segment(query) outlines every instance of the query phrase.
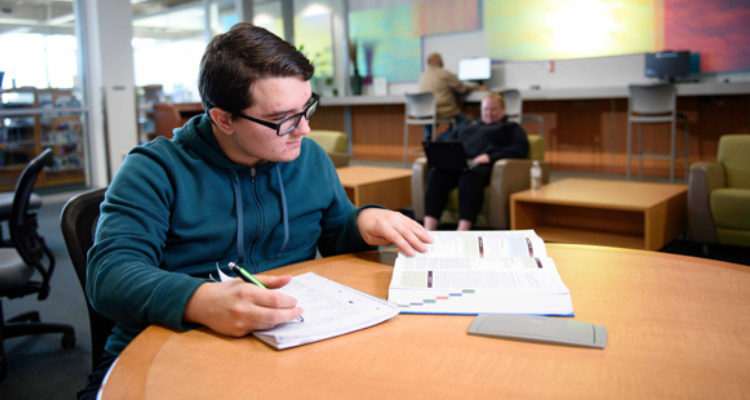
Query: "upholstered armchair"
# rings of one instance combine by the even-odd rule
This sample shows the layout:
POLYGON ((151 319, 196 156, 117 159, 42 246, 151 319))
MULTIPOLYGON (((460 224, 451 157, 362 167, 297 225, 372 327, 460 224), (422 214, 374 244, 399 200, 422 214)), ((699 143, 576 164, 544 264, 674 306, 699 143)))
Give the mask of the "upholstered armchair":
POLYGON ((723 135, 719 140, 717 160, 715 163, 699 162, 692 165, 690 169, 688 199, 689 232, 691 240, 705 244, 720 244, 750 247, 750 134, 723 135))
MULTIPOLYGON (((485 190, 485 199, 483 208, 478 217, 475 226, 477 228, 504 230, 510 229, 510 194, 530 188, 530 170, 533 160, 539 160, 543 171, 542 179, 545 184, 549 182, 549 164, 544 161, 545 148, 543 138, 538 135, 528 135, 530 149, 528 159, 501 159, 495 162, 491 176, 491 182, 485 190)), ((413 211, 415 219, 423 222, 424 216, 424 201, 429 169, 426 158, 422 157, 415 161, 412 167, 412 193, 413 211)), ((451 194, 445 210, 440 219, 441 223, 458 223, 458 190, 454 189, 451 194)))
POLYGON ((347 147, 348 139, 346 134, 340 131, 322 130, 312 130, 306 136, 314 141, 324 148, 333 162, 336 168, 346 166, 348 166, 351 158, 347 151, 347 147))

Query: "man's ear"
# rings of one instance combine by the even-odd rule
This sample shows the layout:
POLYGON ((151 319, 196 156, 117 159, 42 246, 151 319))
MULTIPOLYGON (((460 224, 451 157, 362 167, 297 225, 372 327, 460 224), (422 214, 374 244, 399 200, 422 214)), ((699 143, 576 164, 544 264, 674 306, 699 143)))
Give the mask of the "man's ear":
POLYGON ((234 132, 233 118, 232 114, 224 110, 217 107, 213 107, 209 112, 211 118, 220 130, 225 133, 229 135, 233 134, 234 132))

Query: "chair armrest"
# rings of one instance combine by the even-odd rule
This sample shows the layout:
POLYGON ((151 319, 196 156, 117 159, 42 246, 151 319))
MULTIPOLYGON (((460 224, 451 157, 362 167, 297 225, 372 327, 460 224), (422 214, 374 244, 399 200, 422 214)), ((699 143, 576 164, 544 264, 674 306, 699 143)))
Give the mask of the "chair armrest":
POLYGON ((328 152, 327 154, 331 159, 335 167, 336 168, 348 166, 351 158, 351 156, 346 153, 338 152, 328 152))
POLYGON ((702 243, 718 243, 719 241, 710 207, 710 193, 716 189, 726 187, 725 173, 723 165, 717 163, 699 162, 691 165, 689 176, 688 203, 688 213, 689 233, 691 240, 702 243))
MULTIPOLYGON (((495 162, 492 171, 488 198, 484 200, 488 202, 488 208, 487 223, 493 229, 505 230, 510 229, 510 195, 530 188, 530 171, 533 161, 526 159, 502 159, 495 162)), ((540 165, 542 168, 542 180, 545 185, 549 182, 549 163, 541 160, 540 165)))
POLYGON ((415 220, 423 221, 425 213, 424 198, 425 200, 426 187, 429 170, 426 157, 420 157, 413 162, 412 169, 411 185, 412 205, 412 209, 415 220))

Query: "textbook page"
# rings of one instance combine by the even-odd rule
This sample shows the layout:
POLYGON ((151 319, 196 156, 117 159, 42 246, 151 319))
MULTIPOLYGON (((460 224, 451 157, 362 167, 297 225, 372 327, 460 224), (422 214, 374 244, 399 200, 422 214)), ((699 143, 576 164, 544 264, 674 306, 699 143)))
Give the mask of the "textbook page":
MULTIPOLYGON (((521 230, 519 231, 482 231, 450 232, 444 231, 430 232, 430 236, 434 239, 434 243, 428 245, 428 251, 424 253, 419 253, 414 257, 423 258, 455 257, 474 258, 525 257, 547 257, 546 248, 542 239, 532 230, 521 230)), ((406 254, 398 254, 401 256, 406 254)))
POLYGON ((299 307, 303 309, 304 322, 295 321, 280 325, 271 329, 255 332, 252 334, 262 341, 278 349, 284 349, 334 337, 372 326, 392 318, 399 313, 399 308, 385 300, 365 293, 323 277, 312 272, 308 272, 293 278, 289 284, 277 290, 297 299, 299 307))
POLYGON ((397 257, 387 299, 397 304, 403 313, 434 314, 462 314, 505 313, 551 315, 574 315, 569 291, 560 277, 554 261, 547 256, 543 240, 530 230, 526 231, 504 231, 430 232, 434 240, 427 252, 410 257, 402 253, 397 257))

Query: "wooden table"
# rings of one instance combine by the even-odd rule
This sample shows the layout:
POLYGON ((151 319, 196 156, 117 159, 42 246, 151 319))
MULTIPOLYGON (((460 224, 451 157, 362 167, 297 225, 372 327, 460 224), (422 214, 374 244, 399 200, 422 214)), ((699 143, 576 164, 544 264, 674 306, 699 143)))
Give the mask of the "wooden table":
POLYGON ((581 179, 565 179, 542 187, 541 192, 523 191, 511 195, 511 229, 534 229, 546 242, 555 242, 612 246, 636 249, 658 250, 678 236, 687 223, 686 205, 687 199, 687 185, 581 179))
POLYGON ((355 206, 359 207, 368 204, 378 204, 393 210, 399 210, 411 206, 411 179, 412 173, 410 169, 403 169, 361 166, 337 167, 339 178, 349 198, 355 206))
MULTIPOLYGON (((571 293, 576 319, 606 326, 609 339, 605 350, 545 345, 471 336, 466 333, 473 316, 401 315, 366 330, 278 352, 251 336, 237 339, 225 337, 200 329, 182 333, 156 326, 149 327, 126 348, 115 365, 103 392, 103 399, 321 399, 496 399, 500 398, 635 399, 710 399, 748 398, 750 394, 750 312, 750 267, 701 259, 645 251, 588 246, 551 244, 547 247, 571 293)), ((376 251, 316 260, 275 270, 270 273, 299 275, 309 270, 380 297, 386 297, 396 253, 388 251, 376 251)))

